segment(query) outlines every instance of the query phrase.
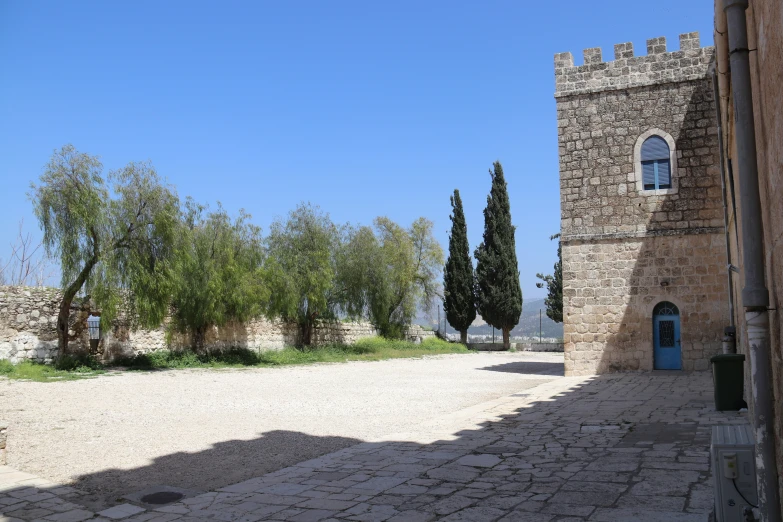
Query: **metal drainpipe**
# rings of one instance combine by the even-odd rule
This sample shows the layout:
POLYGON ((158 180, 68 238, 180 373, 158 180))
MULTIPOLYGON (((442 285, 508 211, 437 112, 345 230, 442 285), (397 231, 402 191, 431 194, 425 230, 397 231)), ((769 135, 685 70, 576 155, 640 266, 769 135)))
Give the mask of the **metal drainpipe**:
POLYGON ((742 224, 744 286, 742 296, 750 355, 754 418, 753 423, 756 442, 756 459, 759 507, 762 519, 771 522, 781 522, 775 450, 773 396, 772 389, 769 324, 768 311, 769 297, 765 282, 762 218, 758 178, 755 132, 745 10, 749 7, 748 0, 724 0, 724 10, 727 17, 732 89, 734 101, 735 135, 739 172, 742 224))
MULTIPOLYGON (((716 67, 713 71, 713 79, 714 99, 716 107, 716 116, 718 128, 718 136, 720 169, 724 220, 724 230, 726 246, 726 253, 727 263, 726 270, 728 279, 729 321, 730 328, 735 326, 734 311, 733 282, 731 255, 729 239, 729 229, 727 197, 727 192, 725 176, 725 154, 724 150, 721 109, 719 90, 716 67)), ((736 354, 736 345, 732 352, 736 354)))

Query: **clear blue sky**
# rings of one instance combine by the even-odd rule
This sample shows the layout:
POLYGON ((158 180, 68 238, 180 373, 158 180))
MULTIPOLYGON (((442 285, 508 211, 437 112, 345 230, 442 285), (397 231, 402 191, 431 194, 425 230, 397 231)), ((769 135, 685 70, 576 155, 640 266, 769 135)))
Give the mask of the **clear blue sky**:
POLYGON ((26 193, 54 150, 69 142, 79 150, 100 156, 108 171, 134 160, 150 160, 181 195, 212 203, 219 200, 232 214, 244 207, 266 231, 273 218, 285 214, 303 200, 320 205, 336 221, 369 224, 375 216, 385 215, 405 225, 422 215, 434 221, 438 239, 446 249, 450 193, 457 187, 463 196, 471 249, 480 243, 491 162, 498 159, 503 163, 509 187, 523 291, 526 299, 544 295, 535 286, 535 272, 552 270, 557 246, 547 238, 559 230, 559 191, 553 68, 553 53, 571 51, 580 65, 582 48, 602 46, 605 61, 613 58, 613 44, 632 40, 638 56, 646 54, 645 39, 666 35, 670 51, 678 48, 678 33, 700 31, 703 45, 712 45, 712 0, 658 0, 653 4, 623 0, 535 2, 373 1, 172 1, 52 2, 0 0, 0 258, 6 258, 20 218, 40 237, 26 193))

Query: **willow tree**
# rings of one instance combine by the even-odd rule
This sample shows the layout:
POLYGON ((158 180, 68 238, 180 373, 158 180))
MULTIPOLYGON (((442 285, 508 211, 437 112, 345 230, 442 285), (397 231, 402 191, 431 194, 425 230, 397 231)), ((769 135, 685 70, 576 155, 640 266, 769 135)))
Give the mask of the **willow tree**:
POLYGON ((448 323, 460 332, 461 343, 466 344, 468 329, 476 317, 475 273, 470 254, 465 217, 459 192, 456 188, 451 199, 452 213, 450 217, 452 224, 449 240, 449 253, 444 272, 444 310, 448 323))
POLYGON ((174 190, 163 183, 150 163, 131 163, 103 178, 103 167, 97 157, 78 152, 72 145, 66 145, 52 156, 37 185, 33 184, 29 196, 44 234, 43 243, 49 256, 60 260, 63 290, 57 317, 58 344, 61 356, 68 352, 69 334, 69 313, 75 297, 81 292, 88 293, 102 313, 102 326, 108 325, 117 314, 121 304, 127 305, 126 311, 142 326, 158 326, 166 313, 171 287, 171 265, 175 234, 179 220, 179 202, 174 190))
POLYGON ((231 322, 243 322, 260 315, 264 310, 263 305, 268 299, 262 266, 263 258, 263 247, 260 228, 250 222, 251 216, 242 210, 233 221, 220 204, 214 212, 207 212, 205 207, 188 199, 185 205, 185 213, 183 225, 178 236, 174 268, 174 282, 172 296, 172 327, 181 333, 190 333, 193 348, 197 353, 204 350, 207 329, 231 322))
POLYGON ((314 326, 318 320, 334 320, 337 314, 340 298, 335 285, 336 277, 337 252, 341 236, 340 231, 332 222, 328 215, 315 206, 308 204, 300 204, 285 221, 277 219, 272 225, 267 239, 268 255, 266 266, 270 292, 268 315, 296 323, 299 327, 300 343, 306 346, 311 345, 314 326))
POLYGON ((478 312, 488 324, 502 330, 504 346, 507 350, 510 346, 510 331, 518 322, 521 315, 523 302, 515 246, 515 228, 512 224, 508 191, 501 164, 496 161, 490 173, 492 184, 484 214, 485 229, 482 242, 475 252, 476 261, 478 312))
POLYGON ((361 227, 353 231, 344 250, 348 252, 346 259, 341 265, 341 273, 345 275, 339 279, 341 291, 346 291, 350 298, 352 316, 362 311, 385 337, 398 338, 402 336, 403 330, 415 318, 418 306, 428 310, 440 291, 437 281, 443 262, 443 251, 432 234, 433 223, 425 218, 419 218, 407 229, 385 217, 378 217, 374 222, 374 230, 368 227, 361 227))
POLYGON ((370 226, 361 226, 355 227, 348 225, 344 229, 343 237, 340 247, 337 252, 338 256, 335 281, 340 311, 344 316, 354 320, 370 318, 370 304, 371 298, 378 286, 379 269, 382 259, 378 239, 370 226))

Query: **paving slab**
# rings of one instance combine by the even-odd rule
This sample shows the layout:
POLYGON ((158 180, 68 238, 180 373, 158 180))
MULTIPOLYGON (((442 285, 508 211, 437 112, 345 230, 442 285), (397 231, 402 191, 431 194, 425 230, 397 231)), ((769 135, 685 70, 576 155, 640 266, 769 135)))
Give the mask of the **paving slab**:
MULTIPOLYGON (((641 521, 706 522, 711 515, 712 494, 708 455, 710 428, 715 425, 747 423, 743 414, 713 411, 711 375, 704 373, 661 374, 639 373, 596 377, 560 378, 528 390, 426 421, 416 431, 385 436, 157 509, 155 513, 139 513, 122 519, 137 522, 186 522, 206 519, 253 522, 257 520, 458 521, 641 521)), ((35 509, 60 510, 41 518, 53 522, 80 522, 95 515, 54 494, 55 486, 48 491, 24 485, 25 477, 17 488, 0 494, 0 517, 30 519, 35 509)), ((97 513, 106 520, 124 508, 97 513)), ((4 470, 1 476, 14 476, 14 471, 4 470)))
POLYGON ((126 518, 144 512, 145 509, 128 503, 118 505, 98 513, 99 516, 115 520, 126 518))

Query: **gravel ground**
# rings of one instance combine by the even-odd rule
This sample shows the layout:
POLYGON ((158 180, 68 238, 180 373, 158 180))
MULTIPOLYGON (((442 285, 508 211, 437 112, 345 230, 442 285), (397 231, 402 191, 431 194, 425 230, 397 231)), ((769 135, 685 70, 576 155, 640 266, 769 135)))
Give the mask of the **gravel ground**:
POLYGON ((264 474, 348 446, 390 434, 414 431, 418 423, 540 384, 563 374, 563 354, 529 353, 482 353, 381 361, 310 365, 270 369, 184 370, 149 372, 124 372, 81 381, 42 383, 0 380, 0 419, 9 422, 8 465, 87 492, 80 502, 95 509, 114 504, 119 497, 158 484, 207 491, 264 474))

